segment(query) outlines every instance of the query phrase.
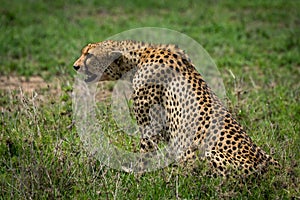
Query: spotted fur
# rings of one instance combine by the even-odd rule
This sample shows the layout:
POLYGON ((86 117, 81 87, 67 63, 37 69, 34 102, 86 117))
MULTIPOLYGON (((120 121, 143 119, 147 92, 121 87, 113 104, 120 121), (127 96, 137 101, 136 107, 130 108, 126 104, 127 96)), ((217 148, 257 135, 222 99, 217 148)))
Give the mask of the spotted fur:
POLYGON ((198 158, 207 160, 213 172, 222 175, 228 175, 229 170, 247 175, 267 170, 269 165, 279 166, 278 162, 253 143, 242 127, 230 113, 210 88, 195 68, 192 62, 185 53, 175 45, 158 45, 132 41, 108 41, 90 44, 83 48, 81 56, 74 64, 74 69, 87 75, 87 82, 98 80, 117 80, 129 74, 134 91, 132 97, 134 103, 133 110, 142 135, 140 144, 141 152, 157 151, 160 142, 166 142, 170 147, 170 151, 178 162, 195 161, 198 158))

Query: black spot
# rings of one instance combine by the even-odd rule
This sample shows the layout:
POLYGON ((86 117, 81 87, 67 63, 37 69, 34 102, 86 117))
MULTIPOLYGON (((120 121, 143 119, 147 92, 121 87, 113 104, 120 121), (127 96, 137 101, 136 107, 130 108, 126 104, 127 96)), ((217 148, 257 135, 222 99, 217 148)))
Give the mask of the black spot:
POLYGON ((230 120, 229 119, 225 119, 226 124, 227 123, 230 123, 230 120))
POLYGON ((217 168, 217 166, 216 162, 213 161, 212 163, 215 168, 217 168))
POLYGON ((189 64, 187 60, 186 59, 182 59, 182 62, 186 65, 188 65, 189 64))

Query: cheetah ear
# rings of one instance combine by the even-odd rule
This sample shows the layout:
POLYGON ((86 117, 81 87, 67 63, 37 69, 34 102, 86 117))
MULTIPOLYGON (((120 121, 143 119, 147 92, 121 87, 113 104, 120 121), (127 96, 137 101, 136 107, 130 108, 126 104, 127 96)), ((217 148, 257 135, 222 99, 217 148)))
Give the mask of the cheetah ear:
POLYGON ((120 51, 111 51, 109 54, 110 58, 113 60, 115 60, 121 57, 122 56, 122 52, 120 51))

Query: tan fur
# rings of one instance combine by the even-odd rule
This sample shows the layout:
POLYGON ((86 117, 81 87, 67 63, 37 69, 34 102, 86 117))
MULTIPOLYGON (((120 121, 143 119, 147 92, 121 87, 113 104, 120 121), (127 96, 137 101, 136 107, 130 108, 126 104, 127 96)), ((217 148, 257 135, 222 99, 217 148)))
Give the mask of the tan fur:
POLYGON ((90 44, 83 48, 81 57, 74 63, 74 68, 81 73, 87 73, 93 80, 93 74, 100 75, 99 80, 117 80, 133 69, 132 79, 133 87, 134 112, 142 135, 141 144, 141 152, 156 151, 160 142, 168 143, 171 147, 170 149, 176 151, 176 160, 181 161, 194 160, 198 157, 207 160, 215 173, 227 176, 229 168, 247 175, 253 172, 265 171, 269 165, 280 166, 277 162, 254 144, 242 127, 229 112, 199 74, 186 54, 174 45, 157 45, 131 41, 105 41, 100 43, 90 44), (154 106, 159 104, 164 111, 154 106))

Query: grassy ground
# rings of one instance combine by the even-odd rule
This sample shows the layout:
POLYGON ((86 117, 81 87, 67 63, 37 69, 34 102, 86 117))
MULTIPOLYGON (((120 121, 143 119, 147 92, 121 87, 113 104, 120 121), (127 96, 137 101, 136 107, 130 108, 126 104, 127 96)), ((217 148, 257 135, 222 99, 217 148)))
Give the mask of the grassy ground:
POLYGON ((135 1, 129 2, 117 1, 36 1, 0 0, 1 5, 0 12, 0 76, 40 76, 49 82, 49 86, 34 93, 25 94, 19 90, 8 90, 3 83, 0 92, 0 177, 1 199, 112 199, 208 199, 223 198, 246 199, 300 199, 300 193, 300 123, 300 82, 300 22, 299 1, 214 1, 177 1, 135 1), (144 26, 155 26, 173 29, 184 33, 192 37, 205 47, 216 62, 222 75, 230 102, 230 108, 255 142, 279 161, 284 168, 277 173, 271 171, 259 179, 249 180, 242 184, 232 181, 225 181, 201 176, 201 171, 196 174, 180 173, 169 168, 138 176, 110 169, 106 167, 84 150, 75 128, 72 124, 72 108, 71 95, 74 72, 71 65, 79 55, 81 49, 86 43, 100 41, 112 35, 129 29, 144 26))

